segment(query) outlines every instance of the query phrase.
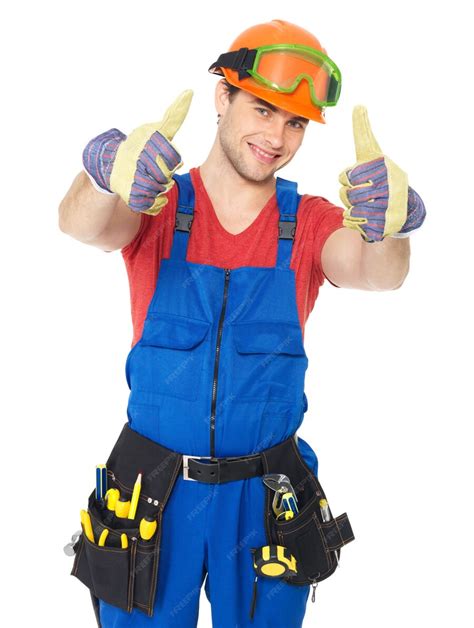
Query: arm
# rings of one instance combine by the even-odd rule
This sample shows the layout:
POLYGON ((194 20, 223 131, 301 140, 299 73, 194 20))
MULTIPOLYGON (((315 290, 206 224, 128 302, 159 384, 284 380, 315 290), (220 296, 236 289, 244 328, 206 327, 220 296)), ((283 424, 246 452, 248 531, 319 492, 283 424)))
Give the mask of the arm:
POLYGON ((327 278, 338 286, 378 291, 395 289, 401 286, 409 271, 410 247, 408 235, 422 225, 426 214, 424 203, 416 192, 408 184, 408 177, 393 161, 383 154, 372 132, 365 107, 357 106, 353 112, 353 129, 357 163, 340 174, 339 181, 344 185, 339 192, 345 207, 343 223, 344 227, 334 232, 327 240, 321 254, 322 269, 327 278))
POLYGON ((382 241, 370 243, 364 241, 356 231, 344 227, 337 230, 328 237, 322 250, 321 259, 322 269, 326 277, 333 283, 339 287, 379 291, 396 289, 401 286, 408 273, 409 268, 410 250, 409 238, 396 238, 386 237, 382 241))
POLYGON ((87 174, 82 170, 74 180, 69 190, 59 206, 59 227, 61 231, 80 241, 97 247, 105 251, 110 251, 122 248, 134 238, 140 226, 141 215, 131 211, 118 195, 109 195, 98 192, 93 186, 87 174))
POLYGON ((141 125, 127 137, 115 127, 94 138, 88 143, 83 152, 84 171, 77 176, 59 207, 59 228, 64 232, 81 241, 108 251, 122 248, 131 242, 140 229, 141 213, 157 215, 168 202, 166 192, 174 185, 173 174, 182 164, 181 157, 170 142, 182 123, 188 111, 192 96, 192 90, 185 90, 168 108, 161 122, 141 125))

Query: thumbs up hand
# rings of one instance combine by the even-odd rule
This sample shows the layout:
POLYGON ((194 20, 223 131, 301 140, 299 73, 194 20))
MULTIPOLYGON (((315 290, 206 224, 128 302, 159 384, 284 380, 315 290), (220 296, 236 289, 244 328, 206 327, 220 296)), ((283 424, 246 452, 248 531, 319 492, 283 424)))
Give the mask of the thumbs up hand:
POLYGON ((172 176, 177 169, 183 165, 181 158, 171 141, 187 115, 193 94, 192 90, 185 90, 171 105, 160 122, 145 124, 137 128, 127 137, 117 129, 112 129, 96 137, 89 142, 83 152, 83 164, 88 173, 102 190, 117 193, 132 211, 157 215, 167 203, 167 199, 164 195, 174 184, 172 176))
POLYGON ((421 225, 426 214, 423 202, 416 192, 408 186, 408 176, 393 161, 383 154, 371 129, 366 108, 362 106, 356 106, 353 111, 353 131, 357 162, 351 167, 344 170, 339 176, 339 180, 343 187, 340 190, 340 197, 346 208, 343 221, 344 226, 358 231, 367 242, 381 241, 387 236, 402 237, 421 225))

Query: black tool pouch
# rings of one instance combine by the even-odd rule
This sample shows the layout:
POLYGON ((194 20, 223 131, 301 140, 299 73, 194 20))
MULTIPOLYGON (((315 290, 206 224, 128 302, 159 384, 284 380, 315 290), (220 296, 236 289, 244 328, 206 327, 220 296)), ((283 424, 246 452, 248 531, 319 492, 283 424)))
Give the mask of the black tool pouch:
POLYGON ((130 612, 135 607, 152 616, 158 573, 160 544, 163 512, 182 464, 182 455, 167 449, 133 431, 126 423, 106 463, 108 488, 117 488, 122 496, 131 497, 138 472, 142 472, 142 485, 135 519, 119 518, 106 508, 101 508, 95 497, 95 489, 88 498, 88 510, 92 524, 95 542, 93 543, 82 533, 74 547, 76 553, 72 573, 89 588, 96 606, 97 598, 130 612), (139 538, 139 522, 146 514, 157 520, 157 530, 149 542, 139 538), (98 540, 105 527, 109 530, 104 547, 99 547, 98 540), (124 531, 128 537, 128 548, 121 548, 121 535, 124 531))
POLYGON ((341 547, 355 539, 346 513, 334 518, 331 513, 331 520, 323 523, 319 502, 326 496, 317 477, 303 460, 294 438, 290 438, 281 444, 262 452, 263 462, 265 473, 283 473, 289 478, 297 497, 298 512, 292 519, 285 521, 277 520, 272 509, 274 492, 266 486, 265 517, 265 526, 268 543, 281 545, 287 548, 297 561, 297 575, 282 577, 290 584, 301 585, 314 584, 327 578, 335 571, 339 559, 341 547))

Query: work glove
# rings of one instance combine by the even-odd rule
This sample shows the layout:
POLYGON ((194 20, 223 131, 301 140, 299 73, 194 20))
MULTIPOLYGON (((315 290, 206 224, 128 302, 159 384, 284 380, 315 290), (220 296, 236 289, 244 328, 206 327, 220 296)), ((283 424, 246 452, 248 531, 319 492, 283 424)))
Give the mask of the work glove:
POLYGON ((171 105, 160 122, 145 124, 132 131, 128 137, 117 129, 112 129, 94 138, 88 143, 83 152, 83 164, 86 171, 101 191, 118 194, 132 211, 155 215, 161 211, 168 201, 165 195, 175 183, 171 175, 183 165, 181 158, 171 141, 187 115, 193 94, 192 90, 185 90, 171 105))
POLYGON ((356 154, 356 163, 342 172, 339 177, 339 181, 343 186, 340 190, 340 197, 346 208, 343 215, 343 226, 357 230, 367 242, 382 241, 386 236, 399 237, 406 237, 414 230, 421 226, 425 218, 426 212, 422 199, 408 184, 408 176, 393 161, 383 154, 371 129, 366 108, 362 106, 356 106, 353 111, 353 130, 356 154))

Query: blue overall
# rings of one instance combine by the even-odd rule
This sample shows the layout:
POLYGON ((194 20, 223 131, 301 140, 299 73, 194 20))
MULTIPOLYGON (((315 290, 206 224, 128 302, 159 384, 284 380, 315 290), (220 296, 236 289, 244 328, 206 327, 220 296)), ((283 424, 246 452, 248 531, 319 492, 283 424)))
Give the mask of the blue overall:
MULTIPOLYGON (((141 337, 127 356, 126 375, 130 393, 127 413, 131 429, 171 449, 187 455, 224 457, 249 455, 274 446, 296 433, 308 406, 303 384, 308 363, 298 317, 294 271, 289 268, 297 210, 300 198, 295 184, 277 177, 276 189, 280 220, 276 265, 269 267, 240 267, 233 270, 185 261, 194 205, 194 192, 189 174, 175 176, 179 191, 177 221, 170 258, 162 260, 154 294, 150 303, 141 337)), ((100 601, 100 615, 103 628, 142 627, 193 627, 197 625, 200 591, 207 573, 205 592, 210 602, 214 628, 272 627, 297 628, 302 625, 310 586, 290 585, 278 578, 259 577, 257 603, 253 621, 249 619, 254 577, 250 548, 267 545, 264 527, 264 488, 261 477, 216 484, 206 484, 186 479, 179 475, 164 512, 157 588, 152 618, 135 608, 131 614, 100 601)), ((298 446, 305 462, 317 474, 317 457, 309 445, 299 437, 298 446)))

